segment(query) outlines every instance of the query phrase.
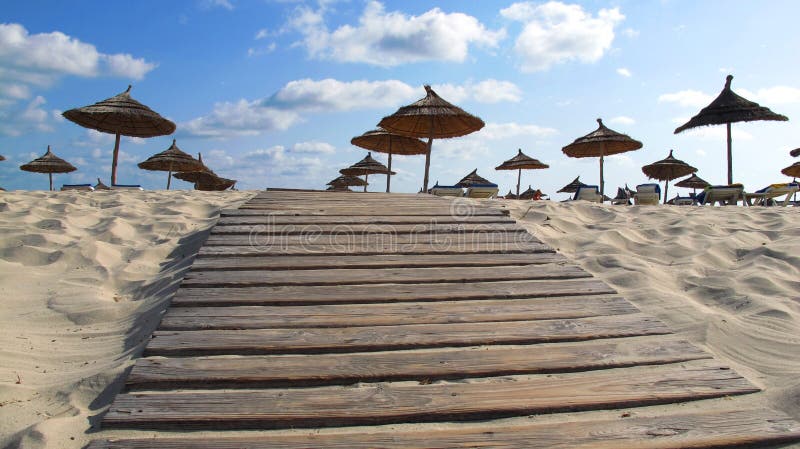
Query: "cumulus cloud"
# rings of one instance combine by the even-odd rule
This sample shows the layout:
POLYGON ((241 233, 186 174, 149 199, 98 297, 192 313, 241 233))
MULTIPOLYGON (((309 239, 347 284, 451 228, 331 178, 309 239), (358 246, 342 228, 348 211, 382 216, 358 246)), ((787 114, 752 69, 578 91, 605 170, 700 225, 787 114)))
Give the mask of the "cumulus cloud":
POLYGON ((658 97, 658 102, 675 103, 681 106, 686 107, 701 108, 706 106, 713 100, 712 96, 696 90, 687 89, 678 92, 663 94, 658 97))
POLYGON ((326 142, 312 141, 305 142, 299 142, 293 145, 292 152, 299 153, 324 154, 332 154, 335 152, 336 148, 332 145, 326 142))
POLYGON ((301 120, 299 115, 292 111, 278 109, 264 106, 260 100, 248 101, 243 98, 236 102, 224 102, 215 104, 213 111, 209 115, 193 119, 180 125, 178 129, 181 134, 185 134, 202 137, 223 138, 239 136, 258 135, 263 132, 274 130, 284 130, 301 120))
POLYGON ((147 62, 143 59, 135 58, 129 54, 116 54, 112 55, 102 55, 107 64, 109 74, 114 76, 131 78, 137 80, 143 79, 145 75, 155 68, 156 64, 147 62))
POLYGON ((233 10, 234 6, 230 0, 202 0, 200 3, 200 7, 203 9, 207 9, 220 8, 228 10, 233 10))
POLYGON ((410 16, 398 11, 387 12, 381 2, 369 1, 356 25, 345 24, 330 32, 325 25, 324 8, 315 11, 307 7, 298 7, 288 26, 304 35, 301 44, 312 58, 368 64, 386 67, 431 60, 462 62, 468 57, 470 46, 496 47, 505 36, 505 30, 492 31, 488 29, 474 17, 461 13, 446 13, 437 7, 417 16, 410 16))
POLYGON ((531 2, 519 2, 501 10, 499 14, 508 19, 521 22, 525 25, 515 41, 514 50, 521 59, 520 68, 527 73, 546 70, 555 65, 575 60, 585 63, 597 62, 611 48, 615 35, 614 28, 624 20, 625 16, 621 14, 618 8, 600 10, 596 16, 586 11, 579 5, 551 1, 543 4, 538 4, 531 2))
POLYGON ((609 123, 615 124, 628 125, 626 126, 632 125, 636 123, 634 119, 626 116, 619 116, 609 119, 609 123))
POLYGON ((10 110, 0 110, 0 134, 14 137, 19 136, 27 132, 37 131, 38 132, 53 132, 54 111, 48 111, 43 107, 46 103, 46 99, 41 96, 37 96, 23 106, 14 108, 10 110))
POLYGON ((541 137, 547 137, 557 134, 557 130, 553 128, 545 127, 533 124, 521 124, 514 122, 506 123, 487 123, 485 127, 474 136, 490 140, 495 140, 522 136, 541 137))
POLYGON ((618 68, 617 70, 616 68, 616 73, 624 77, 630 77, 633 75, 632 74, 629 69, 625 68, 618 68))
POLYGON ((800 103, 800 89, 788 86, 774 86, 772 87, 759 89, 754 92, 744 89, 735 89, 739 94, 749 99, 766 105, 775 104, 795 104, 800 103))
POLYGON ((357 109, 382 108, 397 105, 415 96, 420 96, 421 89, 412 87, 398 80, 374 81, 354 81, 348 82, 331 79, 316 80, 308 79, 302 79, 289 82, 275 94, 264 102, 264 104, 285 109, 342 111, 357 109))

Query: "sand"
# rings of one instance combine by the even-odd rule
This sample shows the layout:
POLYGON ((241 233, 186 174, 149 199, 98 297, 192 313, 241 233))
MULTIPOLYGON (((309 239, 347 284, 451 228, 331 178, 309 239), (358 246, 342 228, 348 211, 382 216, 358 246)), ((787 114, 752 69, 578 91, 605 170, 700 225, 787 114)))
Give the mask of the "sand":
MULTIPOLYGON (((79 449, 100 434, 94 433, 98 417, 110 403, 154 327, 221 208, 235 207, 253 194, 245 192, 208 193, 204 192, 101 192, 85 193, 13 192, 0 194, 0 393, 0 447, 79 449)), ((611 286, 645 312, 657 316, 678 333, 735 368, 765 392, 747 397, 800 419, 800 208, 779 208, 639 206, 631 207, 576 203, 482 200, 509 207, 513 215, 532 233, 611 286)))
POLYGON ((93 437, 88 433, 99 411, 107 406, 155 325, 221 208, 235 207, 255 193, 241 192, 134 191, 116 192, 0 192, 0 318, 0 443, 0 447, 81 449, 93 437))

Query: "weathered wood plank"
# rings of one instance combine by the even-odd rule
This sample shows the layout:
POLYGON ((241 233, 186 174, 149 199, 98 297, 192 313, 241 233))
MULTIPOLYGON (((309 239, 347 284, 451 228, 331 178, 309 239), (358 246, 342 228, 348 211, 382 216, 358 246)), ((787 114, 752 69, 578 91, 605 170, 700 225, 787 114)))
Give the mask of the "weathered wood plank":
POLYGON ((309 215, 304 216, 272 215, 266 216, 254 215, 246 216, 222 216, 218 221, 218 226, 253 224, 276 225, 285 225, 332 224, 353 225, 386 224, 390 225, 407 224, 430 224, 434 223, 445 224, 459 224, 463 223, 478 224, 503 224, 516 223, 513 219, 503 216, 452 216, 448 215, 431 217, 419 216, 331 216, 309 215))
POLYGON ((191 271, 216 270, 284 270, 340 268, 370 268, 374 269, 393 268, 456 267, 491 267, 503 265, 523 265, 565 262, 567 260, 564 256, 554 253, 513 253, 509 254, 461 254, 456 257, 449 255, 387 255, 355 256, 343 255, 306 257, 300 256, 270 257, 209 257, 197 258, 191 267, 191 271))
POLYGON ((203 287, 211 288, 303 285, 312 286, 319 285, 378 284, 390 284, 452 283, 527 280, 566 279, 587 278, 592 276, 576 265, 557 263, 532 265, 495 267, 489 270, 477 267, 459 267, 449 270, 443 270, 439 268, 405 268, 374 270, 370 269, 336 269, 277 271, 200 271, 187 273, 181 286, 198 288, 203 287))
POLYGON ((267 434, 245 437, 203 437, 129 439, 94 441, 87 449, 219 449, 307 449, 311 447, 335 449, 407 449, 471 447, 550 449, 649 449, 763 447, 800 441, 800 425, 782 412, 766 409, 740 409, 722 411, 663 413, 656 416, 635 416, 612 419, 550 422, 544 423, 534 422, 522 424, 501 421, 455 426, 446 429, 421 427, 413 429, 381 428, 371 431, 320 432, 316 431, 289 435, 283 434, 267 434))
POLYGON ((466 348, 343 354, 320 354, 299 356, 283 355, 266 356, 220 357, 143 358, 138 360, 126 382, 129 389, 248 388, 350 384, 361 382, 416 380, 429 381, 524 374, 559 373, 644 365, 666 364, 712 357, 685 341, 651 337, 643 338, 632 338, 571 343, 542 344, 523 347, 493 346, 466 348))
POLYGON ((398 235, 403 234, 421 235, 426 234, 489 233, 499 233, 503 232, 516 233, 527 233, 525 229, 514 223, 492 223, 486 224, 476 223, 422 224, 399 224, 395 225, 381 224, 353 224, 271 225, 258 224, 236 225, 222 225, 212 228, 211 235, 235 234, 248 235, 262 235, 275 234, 284 236, 291 235, 309 235, 330 234, 353 235, 392 234, 398 235))
POLYGON ((294 305, 379 303, 383 302, 456 301, 470 299, 491 299, 536 298, 580 295, 613 294, 617 292, 604 283, 594 278, 582 279, 546 281, 487 282, 456 284, 387 284, 379 285, 254 287, 217 289, 180 287, 173 298, 171 306, 222 306, 245 305, 294 305))
POLYGON ((508 216, 508 210, 484 208, 463 209, 446 205, 433 206, 423 205, 412 207, 398 207, 385 205, 339 206, 326 204, 311 208, 307 206, 289 205, 282 203, 266 204, 248 203, 243 205, 238 209, 221 210, 221 216, 252 216, 275 215, 290 215, 339 216, 374 216, 378 215, 389 216, 447 216, 455 214, 462 216, 466 215, 475 216, 508 216))
POLYGON ((493 242, 502 243, 529 242, 542 243, 530 234, 521 232, 491 231, 487 232, 479 231, 474 232, 444 233, 399 234, 387 233, 318 233, 313 231, 303 234, 286 235, 274 234, 262 234, 255 232, 246 235, 242 234, 211 234, 204 244, 208 246, 218 246, 281 245, 363 245, 367 244, 388 245, 428 244, 436 246, 441 246, 457 244, 488 243, 493 242))
POLYGON ((205 428, 211 425, 215 428, 261 428, 327 426, 486 419, 494 417, 639 406, 687 401, 750 393, 759 391, 737 374, 713 361, 701 360, 674 365, 664 365, 552 375, 536 375, 453 383, 445 381, 424 385, 401 383, 362 384, 355 387, 329 386, 312 388, 160 393, 119 394, 103 420, 104 426, 117 428, 130 427, 147 429, 162 428, 205 428))
POLYGON ((670 333, 669 329, 657 319, 639 313, 634 314, 561 320, 519 321, 496 323, 419 324, 388 326, 371 326, 340 328, 302 328, 182 331, 156 331, 145 350, 145 355, 176 355, 180 356, 234 354, 238 355, 378 351, 405 349, 500 344, 529 344, 549 342, 574 341, 644 335, 661 335, 670 333))
POLYGON ((198 257, 213 256, 219 257, 226 256, 240 257, 273 255, 278 256, 294 255, 299 256, 312 256, 329 254, 356 255, 405 254, 425 255, 430 254, 448 254, 459 255, 464 253, 473 254, 485 253, 487 254, 553 252, 552 248, 544 244, 533 242, 490 242, 460 243, 456 242, 452 244, 421 243, 401 244, 387 243, 383 244, 371 243, 344 245, 290 245, 270 244, 246 246, 203 246, 198 253, 198 257))
POLYGON ((187 307, 175 307, 168 309, 159 326, 159 330, 248 329, 306 327, 336 327, 377 326, 407 324, 435 324, 579 318, 635 313, 639 310, 622 298, 614 296, 600 295, 552 298, 492 300, 429 302, 388 303, 349 305, 277 306, 187 307))

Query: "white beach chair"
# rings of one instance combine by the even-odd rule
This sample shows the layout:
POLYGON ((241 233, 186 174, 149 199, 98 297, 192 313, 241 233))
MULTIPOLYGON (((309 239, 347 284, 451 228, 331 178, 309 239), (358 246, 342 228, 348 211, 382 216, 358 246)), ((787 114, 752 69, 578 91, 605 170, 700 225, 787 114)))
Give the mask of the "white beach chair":
POLYGON ((496 197, 499 192, 498 186, 495 184, 476 184, 467 188, 466 192, 464 196, 472 198, 491 198, 496 197))
POLYGON ((573 200, 582 200, 592 202, 603 203, 603 196, 599 192, 599 187, 594 185, 588 185, 586 186, 579 187, 575 193, 573 200))
POLYGON ((65 184, 61 187, 60 191, 94 191, 95 189, 90 185, 92 184, 65 184))
POLYGON ((642 184, 637 186, 634 196, 634 204, 639 205, 658 205, 660 198, 660 188, 659 184, 650 183, 646 184, 642 184))
POLYGON ((793 195, 800 190, 800 184, 794 183, 781 183, 779 184, 772 184, 753 193, 743 193, 744 204, 748 206, 755 205, 765 206, 770 204, 769 200, 775 198, 781 197, 785 195, 785 199, 782 202, 776 203, 786 207, 790 203, 792 195, 793 195))
POLYGON ((697 196, 698 203, 702 205, 718 203, 720 206, 729 205, 737 205, 738 201, 744 198, 744 187, 740 184, 734 184, 730 185, 710 186, 697 196))
POLYGON ((142 185, 124 185, 114 184, 109 188, 112 190, 138 190, 140 191, 145 190, 140 186, 142 185))
POLYGON ((457 186, 441 186, 437 183, 434 187, 430 189, 430 194, 437 196, 445 196, 462 197, 464 196, 464 192, 462 188, 457 186))

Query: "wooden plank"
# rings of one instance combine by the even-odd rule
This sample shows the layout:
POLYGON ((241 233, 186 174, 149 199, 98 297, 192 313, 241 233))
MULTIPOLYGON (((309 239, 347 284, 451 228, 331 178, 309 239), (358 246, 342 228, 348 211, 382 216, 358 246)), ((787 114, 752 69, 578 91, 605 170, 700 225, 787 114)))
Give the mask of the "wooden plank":
POLYGON ((389 254, 415 254, 419 255, 436 254, 450 254, 459 255, 464 253, 473 254, 527 253, 546 252, 553 252, 552 248, 544 244, 533 242, 492 242, 462 243, 450 244, 375 244, 329 245, 286 245, 272 244, 245 246, 202 246, 197 257, 213 256, 218 257, 226 256, 241 257, 274 255, 272 256, 309 256, 338 254, 354 256, 389 254))
POLYGON ((448 427, 444 429, 421 426, 414 428, 380 428, 370 431, 321 432, 317 431, 289 434, 266 434, 244 437, 203 437, 122 439, 91 442, 87 449, 218 449, 307 449, 311 447, 335 449, 407 449, 473 447, 548 449, 666 449, 689 448, 701 449, 741 447, 773 447, 773 445, 800 441, 800 426, 792 418, 777 410, 744 408, 736 410, 662 413, 656 416, 636 416, 575 421, 512 423, 500 421, 448 427))
POLYGON ((450 347, 497 344, 529 344, 549 342, 574 341, 644 335, 661 335, 670 333, 669 329, 657 319, 639 313, 634 314, 561 320, 521 321, 494 323, 419 324, 388 326, 371 326, 340 328, 306 328, 176 331, 155 331, 152 339, 145 350, 145 355, 183 356, 202 355, 298 354, 307 353, 379 351, 420 348, 450 347))
POLYGON ((533 265, 496 267, 489 269, 478 267, 458 267, 448 270, 437 268, 405 268, 376 270, 370 269, 337 269, 278 271, 205 271, 189 272, 184 278, 182 286, 191 287, 206 287, 210 288, 305 285, 389 284, 454 283, 524 280, 565 279, 587 278, 592 276, 578 266, 562 263, 533 265))
POLYGON ((431 302, 385 303, 365 305, 261 306, 203 307, 175 307, 168 309, 159 326, 159 330, 247 329, 306 327, 335 327, 378 326, 404 324, 434 324, 513 321, 578 318, 635 313, 639 310, 622 298, 614 296, 600 295, 552 298, 431 302))
POLYGON ((431 217, 419 216, 330 216, 308 215, 304 216, 270 215, 266 216, 258 215, 250 215, 246 216, 221 216, 216 224, 221 226, 232 225, 258 224, 269 225, 283 225, 292 224, 296 225, 317 224, 365 225, 370 224, 387 224, 391 225, 406 224, 429 224, 433 223, 444 224, 492 224, 496 223, 505 224, 516 223, 513 219, 503 216, 465 216, 461 217, 447 215, 431 217))
POLYGON ((172 306, 286 305, 347 304, 362 304, 388 302, 455 301, 471 299, 498 299, 554 297, 580 295, 613 294, 617 292, 595 278, 547 281, 486 282, 455 284, 387 284, 371 285, 254 287, 217 289, 180 287, 173 298, 172 306))
POLYGON ((374 269, 393 268, 456 267, 490 267, 502 265, 524 265, 565 262, 566 258, 560 254, 550 253, 521 253, 517 254, 462 254, 457 257, 450 255, 390 255, 354 256, 343 255, 307 257, 300 256, 272 257, 209 257, 197 258, 191 267, 191 271, 216 270, 285 270, 339 268, 370 268, 374 269))
POLYGON ((296 387, 384 381, 422 380, 429 381, 524 374, 560 373, 645 365, 665 364, 712 358, 686 341, 647 337, 573 343, 543 344, 523 347, 493 346, 469 348, 342 354, 289 355, 226 357, 143 358, 138 360, 126 382, 129 389, 254 388, 292 386, 296 387))
POLYGON ((256 216, 279 215, 290 215, 339 216, 373 216, 377 215, 394 216, 447 216, 451 215, 490 216, 508 216, 508 210, 501 209, 479 208, 461 210, 447 205, 437 206, 396 207, 384 205, 378 206, 368 205, 344 207, 327 204, 312 208, 301 206, 281 204, 267 204, 250 203, 242 205, 239 209, 229 209, 220 211, 220 216, 256 216))
POLYGON ((147 429, 164 428, 276 428, 469 420, 508 416, 640 406, 679 402, 751 393, 759 391, 736 373, 712 361, 701 360, 677 364, 551 375, 534 375, 466 382, 440 382, 423 385, 404 383, 361 384, 354 387, 331 386, 289 389, 166 392, 119 394, 102 421, 104 426, 118 428, 130 427, 147 429))
POLYGON ((301 225, 297 224, 279 225, 252 224, 238 225, 219 225, 212 228, 211 235, 222 234, 263 235, 269 234, 290 235, 313 235, 330 233, 347 235, 392 234, 409 234, 420 235, 430 233, 443 234, 466 233, 493 233, 506 232, 527 233, 525 229, 514 223, 435 223, 421 223, 419 224, 319 224, 301 225))
POLYGON ((291 245, 326 245, 377 244, 388 245, 429 244, 439 246, 457 244, 485 243, 494 242, 501 243, 530 242, 542 243, 530 234, 520 232, 492 231, 486 232, 482 231, 440 234, 436 233, 410 234, 375 233, 333 233, 325 234, 312 231, 306 234, 290 235, 260 234, 256 232, 247 235, 237 234, 211 234, 204 244, 208 246, 291 245))

